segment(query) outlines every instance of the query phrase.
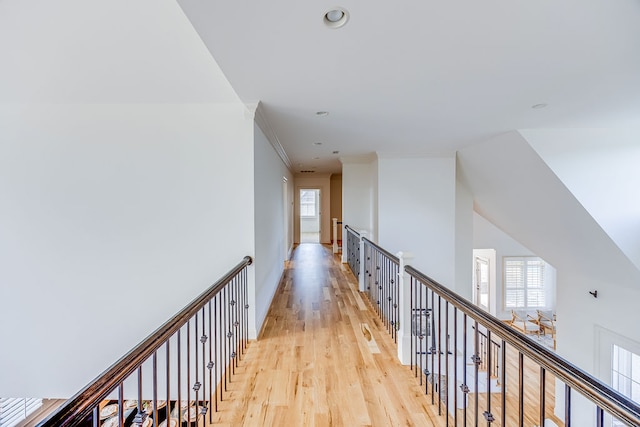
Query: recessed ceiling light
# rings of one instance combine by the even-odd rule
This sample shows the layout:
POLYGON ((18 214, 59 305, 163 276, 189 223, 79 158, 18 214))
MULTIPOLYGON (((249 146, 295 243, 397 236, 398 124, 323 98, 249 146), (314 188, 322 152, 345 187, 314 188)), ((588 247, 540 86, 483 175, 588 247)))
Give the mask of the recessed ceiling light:
POLYGON ((317 146, 323 145, 322 144, 322 142, 314 142, 313 144, 317 146))
POLYGON ((331 153, 335 154, 339 154, 339 152, 340 151, 336 150, 331 153))
POLYGON ((347 10, 341 7, 335 7, 324 14, 323 20, 326 26, 330 28, 336 29, 341 27, 345 25, 349 18, 349 14, 347 10))
POLYGON ((317 111, 315 114, 320 117, 324 117, 329 115, 329 112, 325 111, 317 111))
POLYGON ((541 109, 547 107, 548 104, 544 103, 539 103, 541 104, 536 104, 531 107, 533 109, 541 109))

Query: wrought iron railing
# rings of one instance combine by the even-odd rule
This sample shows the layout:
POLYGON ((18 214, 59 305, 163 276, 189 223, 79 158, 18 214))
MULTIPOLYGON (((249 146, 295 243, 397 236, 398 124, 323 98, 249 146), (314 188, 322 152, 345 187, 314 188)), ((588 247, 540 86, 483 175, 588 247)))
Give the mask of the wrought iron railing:
POLYGON ((365 290, 375 310, 379 315, 388 331, 397 343, 397 333, 399 321, 399 284, 398 286, 399 261, 398 257, 390 253, 371 241, 363 237, 364 247, 364 260, 365 290))
POLYGON ((584 420, 585 401, 593 408, 593 419, 598 427, 603 427, 606 414, 630 426, 640 426, 640 406, 558 355, 540 343, 531 339, 412 267, 405 265, 406 259, 401 256, 396 257, 347 227, 349 263, 354 274, 359 271, 358 250, 363 242, 362 261, 366 275, 364 288, 379 314, 385 301, 393 308, 396 303, 386 298, 397 294, 398 315, 391 310, 384 312, 392 331, 398 330, 397 338, 399 358, 410 366, 446 425, 478 426, 482 422, 488 426, 519 427, 535 425, 543 426, 554 425, 571 427, 573 420, 584 420), (552 403, 558 406, 563 414, 559 418, 551 409, 552 403), (391 282, 397 274, 399 280, 397 284, 391 282), (551 388, 559 388, 557 395, 551 388), (578 399, 580 408, 574 408, 578 399), (400 291, 394 295, 394 287, 400 291))
POLYGON ((361 260, 360 253, 360 233, 354 230, 347 225, 345 229, 347 233, 347 262, 351 270, 355 277, 359 279, 360 273, 360 264, 361 260))
POLYGON ((492 339, 491 341, 481 327, 479 334, 479 355, 480 359, 479 370, 483 372, 489 370, 492 378, 498 378, 500 371, 500 354, 501 344, 492 339), (488 364, 490 360, 492 363, 488 364))
POLYGON ((595 405, 594 418, 597 426, 603 426, 605 412, 630 426, 640 426, 640 406, 558 355, 544 346, 505 324, 501 321, 412 267, 408 266, 404 269, 410 278, 411 296, 411 313, 430 313, 426 317, 431 324, 426 335, 420 327, 412 339, 412 368, 426 386, 425 391, 432 396, 432 403, 438 405, 439 414, 450 414, 454 427, 460 421, 465 427, 469 421, 472 425, 479 425, 481 419, 489 426, 518 426, 531 425, 530 413, 537 410, 538 416, 533 421, 541 426, 548 425, 544 420, 556 418, 547 408, 550 398, 547 388, 549 382, 546 377, 548 373, 564 384, 564 390, 558 399, 564 408, 564 417, 558 421, 569 427, 572 421, 572 396, 577 392, 595 405), (486 328, 486 338, 489 343, 495 339, 500 341, 500 354, 488 350, 485 362, 489 367, 493 366, 495 357, 500 357, 499 386, 492 379, 492 368, 480 373, 481 332, 480 327, 486 328), (538 367, 537 400, 525 392, 524 359, 538 367), (508 377, 507 360, 507 348, 514 352, 517 363, 516 379, 508 377), (507 381, 517 385, 517 391, 511 393, 510 399, 515 399, 517 405, 507 405, 507 381), (472 369, 468 368, 467 360, 472 362, 472 369))
POLYGON ((210 423, 214 412, 225 396, 230 379, 247 347, 248 337, 248 309, 247 268, 253 261, 247 256, 229 272, 143 341, 39 424, 38 427, 58 427, 84 425, 96 427, 109 421, 109 425, 121 427, 125 425, 157 426, 166 420, 166 426, 195 423, 208 413, 210 423))

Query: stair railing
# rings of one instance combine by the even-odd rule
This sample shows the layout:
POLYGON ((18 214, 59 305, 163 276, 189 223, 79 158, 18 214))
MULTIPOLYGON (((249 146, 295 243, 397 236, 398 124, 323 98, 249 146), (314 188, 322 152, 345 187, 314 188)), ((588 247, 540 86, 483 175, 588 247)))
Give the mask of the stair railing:
MULTIPOLYGON (((572 412, 572 400, 575 391, 595 405, 593 417, 598 427, 604 426, 605 412, 630 426, 640 426, 640 406, 594 377, 572 364, 541 344, 510 327, 503 322, 412 267, 407 265, 404 271, 408 274, 411 297, 411 313, 428 312, 433 322, 430 329, 435 339, 427 340, 424 332, 417 331, 413 334, 411 367, 425 385, 425 393, 432 395, 432 404, 437 404, 440 415, 451 414, 454 427, 462 417, 462 425, 467 425, 469 417, 472 425, 479 425, 481 416, 488 426, 503 426, 548 425, 546 419, 556 420, 556 416, 547 410, 549 395, 547 391, 549 373, 565 384, 564 391, 560 398, 564 411, 564 426, 569 427, 576 414, 572 412), (481 354, 479 325, 485 328, 487 341, 501 340, 500 357, 500 389, 492 389, 492 369, 487 369, 484 390, 479 387, 481 354), (517 382, 509 378, 511 384, 517 383, 517 409, 510 413, 507 404, 507 347, 517 353, 518 375, 517 382), (524 359, 538 367, 538 399, 533 399, 525 394, 524 359), (538 411, 537 419, 530 419, 531 407, 538 411), (467 361, 471 361, 473 367, 469 370, 467 361), (465 361, 459 365, 458 360, 465 361)), ((491 367, 494 363, 495 352, 487 351, 486 364, 491 367)))
POLYGON ((86 425, 97 427, 108 420, 117 426, 132 425, 144 426, 151 425, 159 426, 162 420, 170 427, 176 421, 179 426, 183 421, 196 422, 209 412, 209 423, 213 422, 213 411, 218 411, 218 405, 223 399, 229 382, 246 350, 248 341, 248 309, 247 268, 253 261, 248 255, 241 262, 169 320, 40 423, 37 427, 60 427, 86 425))
POLYGON ((366 238, 362 237, 364 244, 364 254, 363 258, 365 275, 364 282, 365 290, 372 305, 395 342, 397 343, 397 334, 399 322, 399 287, 398 283, 399 263, 399 258, 379 246, 366 238))
POLYGON ((576 393, 594 406, 593 418, 597 427, 604 427, 605 414, 630 426, 640 426, 640 405, 634 402, 529 337, 510 327, 500 320, 409 265, 401 254, 395 256, 359 234, 346 225, 347 234, 348 262, 355 276, 360 270, 360 261, 364 266, 364 289, 376 310, 392 333, 399 329, 398 352, 401 362, 406 359, 421 384, 447 425, 480 425, 481 421, 488 426, 504 426, 555 425, 571 427, 572 419, 579 415, 584 419, 583 406, 574 411, 576 393), (565 385, 555 402, 564 407, 564 417, 558 417, 550 411, 548 387, 553 387, 553 377, 565 385), (531 393, 525 394, 525 371, 531 372, 531 363, 537 368, 537 378, 526 378, 537 383, 537 399, 531 397, 531 393), (515 380, 507 367, 508 355, 510 362, 518 366, 515 380), (398 315, 391 310, 382 311, 384 306, 394 308, 397 300, 398 315), (487 365, 486 372, 481 372, 481 365, 487 365), (483 340, 486 351, 481 350, 483 340), (360 255, 361 243, 364 249, 360 255))
POLYGON ((346 224, 345 228, 347 236, 347 262, 352 272, 357 279, 359 279, 360 273, 360 265, 361 261, 360 250, 360 233, 359 233, 347 225, 346 224))

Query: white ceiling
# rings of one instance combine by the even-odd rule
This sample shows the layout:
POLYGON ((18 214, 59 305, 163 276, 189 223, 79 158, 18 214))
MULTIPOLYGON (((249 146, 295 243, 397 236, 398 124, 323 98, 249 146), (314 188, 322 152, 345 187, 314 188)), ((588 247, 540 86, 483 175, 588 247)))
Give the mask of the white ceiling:
POLYGON ((457 1, 409 0, 398 2, 340 0, 336 2, 287 0, 260 1, 256 0, 221 1, 177 0, 243 102, 262 101, 267 118, 297 170, 316 167, 318 171, 340 171, 339 156, 359 156, 376 151, 405 154, 450 151, 482 141, 489 136, 515 129, 593 126, 640 117, 640 2, 636 0, 567 0, 457 1), (341 30, 324 27, 323 14, 336 4, 349 10, 351 19, 341 30), (329 117, 316 117, 315 111, 330 111, 329 117), (537 103, 548 103, 547 109, 531 109, 537 103))

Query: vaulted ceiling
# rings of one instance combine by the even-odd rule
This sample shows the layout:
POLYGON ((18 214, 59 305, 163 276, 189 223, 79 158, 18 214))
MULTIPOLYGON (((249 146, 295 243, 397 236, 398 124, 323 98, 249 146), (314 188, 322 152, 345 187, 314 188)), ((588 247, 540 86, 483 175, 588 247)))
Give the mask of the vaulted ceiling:
POLYGON ((294 171, 313 168, 319 172, 339 172, 341 156, 361 156, 375 151, 408 155, 448 152, 477 143, 495 135, 515 129, 616 126, 627 125, 640 117, 640 2, 636 0, 607 0, 468 1, 454 2, 419 0, 397 2, 341 0, 336 4, 349 12, 349 21, 341 29, 328 28, 323 21, 324 14, 336 6, 333 2, 284 0, 262 1, 219 1, 177 0, 241 99, 246 103, 261 101, 266 117, 293 164, 294 171), (328 111, 328 117, 317 116, 317 111, 328 111), (531 108, 538 104, 548 104, 543 108, 531 108))

